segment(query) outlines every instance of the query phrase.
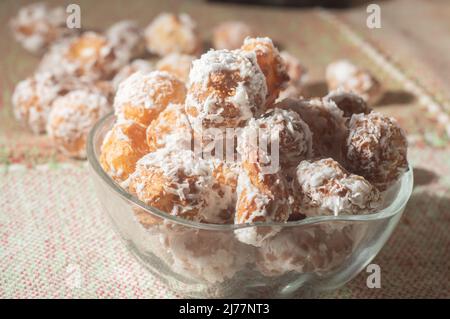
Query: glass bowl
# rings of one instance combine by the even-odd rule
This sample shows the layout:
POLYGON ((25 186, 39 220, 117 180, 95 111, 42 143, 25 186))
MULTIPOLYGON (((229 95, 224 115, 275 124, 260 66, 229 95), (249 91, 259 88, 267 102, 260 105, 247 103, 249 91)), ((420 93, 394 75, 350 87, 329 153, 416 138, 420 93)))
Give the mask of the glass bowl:
POLYGON ((131 251, 151 273, 181 295, 188 297, 231 297, 235 298, 252 297, 276 298, 281 297, 312 297, 322 292, 339 288, 354 277, 371 262, 391 235, 401 216, 412 191, 413 176, 411 167, 385 197, 385 205, 380 211, 367 215, 310 217, 296 222, 280 223, 261 223, 237 225, 218 225, 197 223, 175 217, 148 206, 124 190, 108 176, 99 163, 100 148, 105 135, 112 126, 115 118, 112 113, 100 120, 92 130, 89 137, 87 151, 90 170, 98 197, 124 242, 131 251), (256 230, 260 231, 276 229, 279 233, 265 241, 261 248, 245 244, 237 240, 236 233, 256 230))

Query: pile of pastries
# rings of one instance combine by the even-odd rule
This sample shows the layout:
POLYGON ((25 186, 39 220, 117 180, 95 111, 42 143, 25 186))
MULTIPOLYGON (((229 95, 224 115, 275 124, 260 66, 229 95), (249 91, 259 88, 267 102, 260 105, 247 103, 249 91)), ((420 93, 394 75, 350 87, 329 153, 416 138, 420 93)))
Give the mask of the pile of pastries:
POLYGON ((271 223, 287 223, 314 216, 370 214, 383 206, 383 196, 408 168, 407 157, 407 141, 404 133, 395 120, 372 110, 364 98, 341 87, 322 98, 278 98, 284 89, 290 85, 287 64, 269 38, 247 38, 239 49, 211 50, 193 61, 186 86, 178 78, 165 71, 135 72, 120 83, 114 100, 115 122, 105 137, 101 149, 100 162, 105 171, 122 187, 146 204, 174 216, 200 223, 223 224, 263 223, 270 226, 238 228, 231 232, 211 232, 177 226, 138 208, 134 212, 142 226, 158 233, 157 247, 153 251, 170 264, 173 270, 212 282, 221 282, 231 277, 247 263, 254 262, 263 276, 277 276, 289 272, 324 271, 341 263, 350 252, 355 243, 353 226, 328 223, 306 230, 294 228, 282 229, 271 223))
MULTIPOLYGON (((333 62, 326 69, 326 79, 330 92, 325 97, 305 99, 301 97, 307 73, 306 68, 289 52, 280 52, 268 37, 256 37, 252 28, 242 22, 230 21, 219 25, 213 32, 214 48, 201 55, 202 43, 193 20, 188 15, 160 14, 143 30, 133 21, 121 21, 104 32, 64 32, 57 10, 38 4, 22 9, 11 24, 17 39, 28 51, 45 53, 35 74, 18 84, 13 95, 14 111, 18 119, 36 133, 47 132, 59 150, 73 157, 84 158, 87 132, 99 118, 113 109, 117 119, 105 137, 101 149, 100 162, 104 170, 122 187, 146 204, 172 215, 192 221, 212 224, 285 223, 313 216, 369 214, 381 208, 384 194, 408 168, 406 135, 394 119, 372 110, 372 106, 382 95, 381 85, 371 73, 345 60, 333 62), (160 57, 157 63, 143 58, 145 50, 160 57)), ((340 251, 348 248, 348 229, 319 228, 313 232, 280 231, 280 227, 246 227, 234 231, 238 243, 259 248, 257 259, 261 273, 268 275, 307 270, 313 250, 319 255, 314 261, 335 260, 340 251), (324 251, 316 239, 327 235, 335 245, 324 251), (299 247, 309 247, 307 252, 299 247)), ((233 250, 212 248, 200 265, 186 257, 188 241, 205 244, 199 233, 194 237, 178 233, 161 241, 170 247, 172 263, 180 262, 183 269, 189 266, 191 270, 218 280, 211 272, 215 264, 222 269, 220 279, 231 275, 227 263, 235 264, 236 258, 225 253, 233 250), (183 245, 183 257, 176 258, 178 245, 183 245)), ((147 228, 159 226, 163 221, 144 212, 135 211, 139 221, 147 228)), ((222 247, 236 244, 218 232, 216 238, 208 244, 222 247)))
MULTIPOLYGON (((45 3, 36 3, 22 7, 10 22, 13 37, 27 51, 42 58, 33 75, 17 84, 12 97, 14 115, 27 129, 36 134, 47 133, 59 151, 70 157, 82 159, 86 157, 85 146, 88 132, 97 120, 112 110, 113 99, 119 83, 137 70, 144 72, 159 70, 168 72, 184 83, 187 81, 191 63, 203 51, 203 44, 195 22, 189 15, 164 13, 158 15, 145 28, 141 28, 135 21, 125 20, 117 22, 102 32, 80 29, 71 29, 66 26, 66 11, 63 6, 51 7, 45 3)), ((238 22, 229 22, 224 25, 237 25, 235 32, 219 26, 213 40, 220 46, 234 45, 234 35, 239 34, 242 38, 252 32, 249 27, 238 22)))
MULTIPOLYGON (((116 121, 104 140, 101 150, 100 163, 112 178, 146 204, 173 215, 197 222, 219 224, 262 222, 286 222, 319 215, 366 214, 381 208, 381 193, 395 183, 408 166, 406 157, 407 143, 403 131, 393 119, 371 110, 363 98, 356 94, 339 90, 319 99, 286 99, 276 102, 280 93, 288 84, 289 78, 283 58, 269 38, 246 38, 238 50, 211 50, 192 62, 187 86, 175 76, 163 71, 135 72, 119 85, 114 101, 116 121)), ((278 232, 276 228, 258 233, 258 228, 248 228, 237 232, 238 238, 245 243, 258 246, 278 232)))
MULTIPOLYGON (((47 133, 53 141, 57 149, 68 156, 83 159, 86 155, 85 148, 87 132, 99 118, 112 110, 113 99, 120 82, 138 70, 147 73, 155 70, 166 71, 187 85, 192 62, 203 52, 203 44, 194 20, 188 14, 177 14, 163 13, 154 18, 146 28, 141 28, 136 22, 129 20, 118 21, 103 32, 75 29, 69 29, 66 25, 66 15, 64 7, 50 7, 44 3, 34 3, 20 9, 16 16, 11 19, 10 25, 14 38, 29 52, 43 57, 34 74, 17 84, 12 99, 14 115, 23 125, 36 134, 47 133), (73 94, 65 95, 77 91, 76 96, 80 98, 80 103, 74 103, 73 94), (91 104, 87 102, 93 99, 97 100, 91 104), (75 112, 78 116, 69 116, 75 112)), ((339 61, 329 65, 326 75, 331 91, 340 87, 357 93, 367 101, 379 97, 381 91, 378 81, 368 72, 359 68, 347 61, 339 61)), ((236 21, 226 21, 216 26, 212 33, 212 41, 214 48, 232 50, 240 48, 246 37, 254 37, 256 32, 244 22, 236 21)), ((283 59, 290 81, 275 93, 279 100, 289 97, 300 98, 308 70, 296 58, 287 52, 281 52, 279 58, 283 59)), ((242 50, 250 50, 255 44, 249 41, 242 50)), ((274 102, 274 95, 266 97, 268 103, 274 102)), ((267 76, 272 77, 276 75, 273 70, 267 76)))

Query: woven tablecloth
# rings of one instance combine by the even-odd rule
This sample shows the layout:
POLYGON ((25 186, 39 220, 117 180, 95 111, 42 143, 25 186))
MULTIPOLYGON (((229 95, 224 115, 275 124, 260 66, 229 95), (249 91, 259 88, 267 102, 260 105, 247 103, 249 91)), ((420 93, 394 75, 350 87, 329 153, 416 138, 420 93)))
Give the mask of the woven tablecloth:
MULTIPOLYGON (((15 1, 3 1, 0 5, 0 33, 3 39, 0 43, 0 77, 1 81, 0 118, 0 298, 36 298, 49 297, 72 298, 171 298, 182 297, 169 290, 139 264, 122 243, 113 230, 95 195, 90 179, 86 163, 71 161, 57 154, 45 136, 33 136, 21 128, 12 118, 10 99, 13 85, 33 71, 39 59, 31 57, 13 42, 4 24, 21 4, 15 1)), ((341 298, 450 297, 450 150, 447 139, 436 119, 438 115, 429 112, 423 100, 435 102, 434 95, 422 95, 421 86, 412 79, 395 76, 403 65, 392 66, 384 55, 369 49, 364 39, 350 32, 333 14, 317 10, 304 10, 225 6, 196 2, 171 2, 170 6, 157 2, 138 1, 126 2, 126 16, 123 9, 124 1, 80 1, 84 27, 103 28, 121 18, 134 18, 144 25, 159 11, 186 11, 197 19, 203 34, 206 39, 212 26, 219 21, 232 18, 245 20, 276 40, 281 46, 296 55, 309 67, 311 88, 323 93, 323 74, 326 64, 335 59, 345 56, 368 68, 381 79, 389 92, 377 110, 395 116, 408 132, 410 143, 409 158, 414 167, 415 187, 403 217, 391 238, 373 262, 381 266, 381 289, 368 289, 366 283, 367 273, 363 272, 341 289, 320 296, 326 298, 341 298)))

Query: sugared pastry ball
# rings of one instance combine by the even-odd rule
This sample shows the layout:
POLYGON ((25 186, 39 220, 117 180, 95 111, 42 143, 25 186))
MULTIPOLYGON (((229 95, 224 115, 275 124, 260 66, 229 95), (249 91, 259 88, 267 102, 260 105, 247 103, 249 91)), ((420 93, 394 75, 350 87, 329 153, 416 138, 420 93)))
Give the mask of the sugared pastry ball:
MULTIPOLYGON (((264 172, 263 167, 257 162, 244 161, 239 176, 237 186, 237 202, 234 223, 238 224, 260 222, 286 222, 290 216, 289 197, 286 181, 280 173, 264 172)), ((258 227, 249 227, 235 230, 235 234, 240 241, 244 243, 256 246, 261 246, 264 241, 274 235, 279 231, 279 227, 265 226, 258 227)))
POLYGON ((219 189, 211 175, 211 162, 195 157, 192 151, 166 147, 146 155, 137 162, 135 172, 130 175, 129 190, 145 203, 171 215, 199 222, 224 224, 231 219, 230 205, 231 193, 219 189))
POLYGON ((96 90, 92 91, 86 89, 84 90, 74 90, 64 96, 57 98, 53 103, 47 125, 47 131, 50 137, 59 151, 68 156, 81 159, 86 157, 86 141, 89 131, 100 118, 111 111, 111 107, 106 97, 96 90))
POLYGON ((137 59, 122 67, 117 73, 114 77, 112 81, 113 85, 116 90, 118 89, 120 83, 126 79, 131 75, 136 72, 139 71, 145 74, 154 71, 155 67, 154 66, 150 61, 141 59, 137 59))
POLYGON ((109 81, 113 73, 115 73, 122 64, 116 57, 114 49, 109 44, 103 36, 90 32, 77 37, 73 36, 59 40, 52 44, 48 51, 45 53, 38 66, 37 72, 49 72, 61 79, 70 78, 75 78, 81 82, 109 81))
POLYGON ((196 57, 192 55, 173 53, 164 57, 156 63, 156 68, 161 71, 165 71, 172 74, 185 83, 188 83, 189 74, 192 64, 196 57))
POLYGON ((18 83, 14 91, 12 98, 13 111, 16 118, 35 133, 44 133, 46 128, 47 120, 53 101, 62 94, 62 88, 55 76, 47 72, 42 73, 38 73, 18 83))
POLYGON ((352 116, 349 125, 349 132, 345 149, 346 164, 348 169, 356 174, 363 176, 381 191, 385 190, 391 185, 408 169, 407 154, 407 140, 404 132, 394 119, 383 115, 377 112, 372 112, 368 114, 356 114, 352 116))
POLYGON ((113 75, 120 67, 122 65, 116 54, 114 49, 107 39, 107 38, 94 32, 86 32, 79 36, 72 39, 65 51, 63 56, 66 72, 82 78, 95 79, 110 79, 113 75))
POLYGON ((59 97, 61 97, 74 90, 86 90, 98 92, 106 97, 112 103, 113 90, 111 84, 106 81, 81 81, 80 79, 68 76, 62 77, 49 72, 40 72, 18 83, 14 91, 12 98, 13 110, 16 118, 33 132, 37 134, 45 132, 49 113, 52 108, 52 103, 59 97))
POLYGON ((143 35, 143 31, 135 21, 129 20, 122 20, 112 25, 107 29, 105 33, 106 37, 114 49, 117 56, 122 62, 124 64, 129 62, 130 60, 140 56, 144 53, 145 49, 145 45, 143 35))
POLYGON ((367 114, 371 112, 371 108, 367 104, 363 98, 356 94, 347 92, 340 90, 336 90, 338 91, 333 91, 323 98, 326 100, 329 100, 334 102, 338 108, 344 112, 344 117, 349 118, 354 114, 358 114, 362 113, 367 114))
POLYGON ((160 240, 162 251, 156 252, 169 264, 172 271, 182 274, 187 277, 199 281, 211 283, 220 283, 228 279, 232 278, 235 273, 241 269, 245 263, 245 255, 242 251, 243 249, 233 236, 233 232, 226 232, 202 230, 193 230, 186 227, 179 229, 166 227, 167 231, 161 231, 160 240))
POLYGON ((239 21, 227 21, 220 24, 214 28, 213 33, 213 47, 216 49, 225 49, 232 50, 240 48, 242 44, 247 37, 254 37, 254 32, 250 26, 243 22, 239 21))
POLYGON ((57 39, 74 32, 73 30, 66 27, 66 15, 63 7, 50 8, 46 3, 35 3, 21 8, 16 16, 10 20, 10 24, 14 37, 24 48, 32 53, 38 54, 42 53, 57 39))
POLYGON ((162 13, 155 18, 145 29, 145 38, 146 46, 149 52, 162 56, 172 53, 180 53, 196 55, 200 52, 202 47, 201 40, 198 34, 195 21, 188 14, 181 14, 177 15, 168 13, 162 13))
POLYGON ((242 47, 242 50, 246 52, 254 52, 256 55, 258 64, 265 76, 267 87, 267 93, 266 104, 269 106, 275 102, 281 90, 285 88, 289 79, 284 61, 280 55, 279 51, 273 44, 272 40, 268 38, 246 38, 242 47))
POLYGON ((353 241, 350 233, 346 227, 341 231, 335 230, 331 233, 326 233, 320 227, 314 226, 306 229, 293 227, 285 229, 275 236, 266 240, 258 250, 256 260, 256 264, 259 271, 266 276, 278 276, 290 272, 306 273, 307 272, 317 272, 329 270, 340 265, 343 261, 351 252, 353 241))
POLYGON ((314 157, 330 157, 341 160, 342 156, 342 147, 345 141, 347 130, 343 113, 334 103, 326 100, 314 99, 309 100, 291 99, 286 99, 274 105, 275 107, 292 110, 298 113, 303 121, 306 122, 312 133, 314 157))
POLYGON ((190 124, 184 109, 184 104, 169 104, 148 127, 146 133, 146 139, 150 152, 156 151, 158 149, 167 146, 175 146, 179 149, 191 149, 192 135, 190 124))
POLYGON ((382 93, 381 85, 378 81, 369 71, 359 68, 347 60, 339 60, 328 65, 326 71, 326 80, 330 91, 340 89, 360 95, 368 104, 373 105, 378 101, 382 93))
POLYGON ((175 78, 174 76, 166 72, 154 71, 149 73, 135 72, 119 85, 114 102, 115 115, 120 119, 126 119, 135 121, 147 127, 166 107, 170 103, 177 104, 184 103, 186 94, 186 89, 184 83, 175 78))
POLYGON ((101 148, 100 161, 103 168, 112 178, 118 182, 122 182, 126 180, 130 174, 134 172, 137 161, 149 152, 149 149, 145 141, 146 133, 146 128, 140 124, 132 121, 122 121, 115 124, 105 137, 101 148))
POLYGON ((305 216, 342 215, 350 215, 370 213, 380 206, 380 196, 379 191, 364 178, 360 176, 348 173, 339 163, 330 158, 313 161, 302 161, 298 166, 296 172, 296 179, 294 184, 298 187, 297 191, 300 197, 300 210, 305 216))
POLYGON ((259 148, 265 148, 261 151, 268 151, 270 147, 270 157, 272 162, 275 160, 281 167, 286 168, 296 167, 302 159, 308 159, 313 156, 312 143, 312 134, 308 126, 295 111, 277 108, 269 110, 258 119, 251 119, 242 132, 241 139, 238 146, 238 151, 244 159, 248 156, 246 153, 258 151, 259 148))
POLYGON ((208 128, 228 128, 242 126, 257 113, 264 104, 267 90, 264 75, 261 71, 254 56, 247 56, 238 51, 218 50, 212 50, 202 55, 200 59, 194 61, 189 77, 189 83, 186 101, 186 111, 194 130, 199 131, 208 128))

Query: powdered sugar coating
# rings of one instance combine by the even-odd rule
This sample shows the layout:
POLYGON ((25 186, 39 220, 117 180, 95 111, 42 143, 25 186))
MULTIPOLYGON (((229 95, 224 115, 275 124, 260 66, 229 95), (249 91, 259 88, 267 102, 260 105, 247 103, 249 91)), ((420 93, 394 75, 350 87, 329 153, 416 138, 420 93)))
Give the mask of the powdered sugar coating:
POLYGON ((182 228, 175 225, 170 225, 166 226, 159 226, 161 231, 159 237, 162 249, 158 250, 158 254, 168 263, 173 271, 195 280, 205 281, 211 283, 220 283, 232 277, 246 263, 242 245, 233 238, 233 234, 229 232, 211 231, 182 228))
POLYGON ((237 196, 236 192, 238 175, 241 167, 240 162, 229 162, 216 158, 211 158, 206 160, 209 161, 211 166, 211 172, 210 172, 213 182, 213 190, 219 194, 222 199, 223 203, 222 205, 226 205, 226 210, 225 214, 222 214, 221 218, 225 223, 232 224, 234 220, 236 206, 237 196))
POLYGON ((111 107, 106 97, 98 92, 80 89, 72 91, 64 96, 57 98, 54 102, 49 117, 47 127, 47 132, 57 148, 63 153, 71 157, 82 158, 86 158, 86 142, 87 136, 90 130, 99 119, 111 111, 111 107))
POLYGON ((349 125, 349 132, 345 148, 346 164, 348 169, 353 172, 363 176, 378 188, 383 191, 391 185, 408 169, 407 154, 407 140, 404 132, 394 119, 383 115, 377 112, 372 112, 368 114, 354 114, 351 119, 349 125))
POLYGON ((62 87, 59 85, 56 77, 50 73, 45 72, 43 73, 38 73, 18 83, 14 90, 12 101, 14 114, 17 119, 31 129, 32 132, 37 133, 44 133, 47 122, 48 115, 51 109, 51 105, 56 98, 61 95, 62 87))
POLYGON ((190 70, 191 70, 192 63, 196 58, 195 56, 191 55, 176 53, 172 53, 167 55, 157 62, 156 68, 161 71, 165 71, 172 74, 180 80, 186 83, 188 82, 190 70))
POLYGON ((246 38, 241 48, 243 51, 256 54, 257 62, 265 76, 267 88, 266 105, 270 107, 275 102, 278 97, 280 92, 286 87, 289 80, 289 76, 286 70, 286 66, 278 50, 274 45, 271 39, 266 37, 267 38, 246 38))
POLYGON ((141 59, 137 59, 124 66, 117 72, 112 81, 114 88, 117 90, 121 82, 128 78, 129 76, 138 71, 142 72, 144 74, 149 73, 153 71, 155 67, 154 66, 150 61, 141 59))
MULTIPOLYGON (((290 201, 286 182, 281 174, 277 173, 269 174, 264 174, 260 164, 243 161, 237 184, 237 202, 234 223, 237 224, 259 222, 286 222, 290 214, 289 200, 290 201)), ((252 227, 235 230, 235 234, 240 241, 247 244, 257 246, 261 246, 266 239, 275 235, 281 228, 271 226, 269 227, 252 227)))
POLYGON ((341 215, 367 214, 375 210, 380 207, 380 195, 377 189, 361 176, 348 173, 342 166, 331 158, 314 161, 302 161, 297 168, 295 182, 298 187, 298 192, 300 199, 300 209, 303 214, 307 216, 313 216, 332 215, 336 216, 341 215))
POLYGON ((347 60, 339 60, 328 65, 326 71, 326 78, 329 90, 331 91, 339 89, 349 92, 355 93, 361 96, 365 102, 371 105, 375 104, 380 98, 382 93, 381 86, 377 79, 368 71, 359 68, 347 60))
POLYGON ((264 105, 267 90, 264 76, 256 62, 255 55, 245 55, 238 51, 218 50, 212 50, 202 55, 200 59, 194 61, 189 77, 188 92, 186 99, 186 112, 195 131, 200 131, 205 128, 214 127, 220 128, 241 126, 256 113, 260 107, 264 105))
POLYGON ((148 73, 143 73, 138 71, 134 73, 125 80, 120 83, 114 102, 115 115, 120 119, 128 119, 133 120, 147 126, 157 117, 160 112, 164 110, 169 103, 184 103, 186 92, 185 84, 167 72, 155 71, 148 73))
POLYGON ((241 21, 226 21, 216 26, 213 31, 213 47, 216 49, 226 49, 231 50, 240 48, 244 40, 248 37, 252 37, 254 34, 254 32, 250 26, 245 23, 241 21))
POLYGON ((229 222, 232 215, 230 211, 231 194, 224 191, 211 175, 212 165, 210 161, 195 157, 193 152, 189 150, 180 150, 165 147, 148 154, 139 160, 136 165, 136 171, 130 176, 129 187, 131 193, 136 194, 137 197, 148 205, 155 207, 169 214, 180 217, 200 222, 221 224, 229 222))
POLYGON ((237 161, 230 161, 230 162, 222 160, 216 158, 212 160, 213 162, 213 169, 212 174, 216 181, 221 184, 230 187, 232 193, 236 196, 237 183, 239 175, 241 168, 241 162, 237 161))
POLYGON ((147 26, 144 32, 146 44, 146 46, 149 52, 163 56, 172 53, 182 53, 196 55, 201 51, 201 40, 197 32, 196 22, 187 14, 181 14, 177 15, 168 13, 161 13, 147 26))
POLYGON ((132 121, 122 121, 115 124, 105 137, 101 149, 100 162, 104 170, 115 180, 119 182, 123 182, 128 178, 130 174, 134 172, 136 163, 140 158, 148 153, 149 149, 145 141, 146 128, 140 124, 132 121))
POLYGON ((275 107, 292 110, 298 113, 303 121, 306 122, 312 133, 313 141, 313 146, 314 156, 321 157, 331 157, 341 162, 342 154, 342 147, 344 144, 347 130, 343 113, 332 101, 316 99, 307 100, 297 99, 286 99, 274 105, 275 107))
POLYGON ((334 102, 338 108, 342 110, 344 117, 349 118, 354 114, 358 114, 362 113, 366 114, 370 113, 371 109, 367 104, 363 98, 358 95, 354 93, 346 92, 341 89, 337 89, 339 90, 329 92, 329 94, 323 98, 325 99, 334 102))
POLYGON ((69 62, 65 59, 65 55, 69 48, 72 42, 77 37, 73 36, 60 39, 51 44, 39 63, 38 67, 36 72, 49 72, 53 74, 59 78, 63 78, 67 76, 73 76, 73 74, 68 74, 70 71, 66 65, 69 62))
POLYGON ((334 230, 330 233, 325 232, 319 226, 313 226, 308 228, 299 228, 293 227, 287 228, 272 238, 265 241, 258 251, 256 264, 260 272, 267 276, 278 276, 292 271, 299 273, 327 271, 339 265, 351 252, 353 242, 349 226, 339 230, 334 230))
POLYGON ((66 28, 66 15, 63 7, 50 8, 46 3, 35 3, 23 7, 19 10, 16 16, 11 19, 10 24, 14 37, 24 48, 32 53, 37 54, 43 53, 53 42, 60 38, 76 31, 77 30, 66 28))
POLYGON ((167 147, 175 147, 178 149, 191 149, 191 144, 193 136, 189 121, 185 113, 183 104, 169 104, 148 127, 146 131, 146 140, 150 151, 154 151, 160 148, 167 147))
POLYGON ((111 45, 114 49, 118 59, 120 59, 121 63, 124 64, 128 63, 131 59, 135 58, 143 54, 145 50, 144 40, 143 36, 143 32, 139 26, 136 21, 130 20, 123 20, 113 24, 106 30, 105 35, 111 45))
POLYGON ((284 168, 296 167, 301 160, 311 158, 313 154, 312 145, 312 134, 308 126, 295 111, 275 108, 268 111, 260 117, 256 119, 251 119, 243 131, 238 146, 238 151, 244 159, 251 153, 257 152, 263 143, 265 141, 266 145, 270 145, 271 149, 270 160, 277 162, 284 168), (278 153, 273 145, 278 142, 278 153), (252 137, 258 139, 258 141, 252 141, 252 137))
POLYGON ((76 77, 83 81, 110 80, 111 76, 124 64, 117 57, 115 50, 104 36, 94 32, 86 32, 81 35, 63 39, 53 44, 43 58, 38 66, 38 70, 51 72, 61 78, 68 76, 72 77, 76 77))
POLYGON ((109 82, 105 81, 87 81, 69 76, 60 77, 60 76, 50 72, 38 72, 32 76, 18 83, 12 97, 13 110, 16 118, 30 129, 34 134, 45 133, 48 117, 54 101, 59 97, 61 97, 74 90, 86 90, 90 92, 95 92, 106 97, 109 103, 112 100, 113 90, 109 82))
POLYGON ((91 80, 106 79, 110 79, 113 75, 124 64, 117 56, 113 47, 104 36, 94 32, 85 32, 78 37, 72 38, 68 44, 61 46, 62 52, 60 53, 65 73, 71 75, 91 80))

